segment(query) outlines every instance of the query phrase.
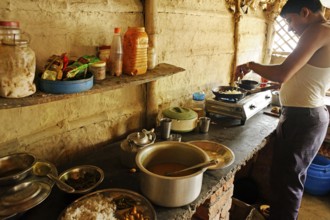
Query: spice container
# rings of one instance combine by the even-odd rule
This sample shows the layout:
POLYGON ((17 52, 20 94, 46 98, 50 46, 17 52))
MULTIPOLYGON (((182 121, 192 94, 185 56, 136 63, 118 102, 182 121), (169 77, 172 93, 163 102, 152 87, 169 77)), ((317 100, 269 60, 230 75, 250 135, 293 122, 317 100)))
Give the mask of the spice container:
POLYGON ((28 40, 15 40, 5 39, 0 46, 0 84, 2 85, 0 88, 0 96, 8 98, 16 98, 25 97, 30 95, 36 92, 36 87, 34 83, 35 74, 36 66, 36 60, 34 51, 28 46, 28 40))
POLYGON ((146 73, 147 69, 148 59, 147 51, 148 47, 148 36, 146 32, 144 27, 129 27, 127 31, 124 36, 123 45, 124 54, 123 57, 123 73, 130 75, 137 75, 146 73))
POLYGON ((92 74, 94 75, 94 79, 97 81, 100 80, 104 80, 106 77, 106 62, 104 61, 98 61, 100 62, 96 62, 89 65, 89 69, 92 74))

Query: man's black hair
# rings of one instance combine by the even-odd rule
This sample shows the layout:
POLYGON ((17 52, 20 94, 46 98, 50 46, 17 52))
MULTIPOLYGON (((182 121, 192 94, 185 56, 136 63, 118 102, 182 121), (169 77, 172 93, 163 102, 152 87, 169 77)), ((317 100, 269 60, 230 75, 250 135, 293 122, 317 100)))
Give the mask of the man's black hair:
POLYGON ((295 13, 299 14, 302 8, 305 7, 309 9, 313 12, 321 11, 322 9, 322 5, 320 1, 321 0, 288 0, 282 9, 280 14, 282 17, 286 15, 284 14, 291 13, 295 13))

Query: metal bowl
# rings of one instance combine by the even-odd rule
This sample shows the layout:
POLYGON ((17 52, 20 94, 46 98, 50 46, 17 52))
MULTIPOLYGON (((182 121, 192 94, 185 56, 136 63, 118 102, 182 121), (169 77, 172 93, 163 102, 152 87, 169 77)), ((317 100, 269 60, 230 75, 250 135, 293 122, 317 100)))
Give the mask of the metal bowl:
POLYGON ((239 82, 238 85, 239 87, 247 90, 251 90, 257 88, 259 86, 259 82, 252 80, 241 80, 240 84, 239 82))
POLYGON ((91 191, 95 188, 103 181, 104 177, 104 173, 102 169, 96 166, 90 165, 79 165, 81 166, 76 166, 69 169, 65 171, 59 175, 59 179, 64 182, 73 187, 76 190, 72 193, 82 194, 87 193, 91 191))
POLYGON ((17 183, 23 179, 29 174, 32 169, 33 166, 36 162, 36 157, 30 154, 26 153, 14 153, 16 154, 11 154, 0 158, 0 185, 8 185, 17 183))

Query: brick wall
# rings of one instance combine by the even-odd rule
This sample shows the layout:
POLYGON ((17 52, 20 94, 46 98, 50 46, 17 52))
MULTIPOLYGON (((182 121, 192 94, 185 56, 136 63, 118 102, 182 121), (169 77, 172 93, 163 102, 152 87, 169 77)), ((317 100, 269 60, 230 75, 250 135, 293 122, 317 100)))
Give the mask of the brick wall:
POLYGON ((232 203, 232 199, 234 187, 234 177, 232 177, 224 183, 222 187, 217 190, 214 194, 199 207, 197 208, 196 212, 193 217, 192 220, 229 220, 229 211, 231 207, 232 203))

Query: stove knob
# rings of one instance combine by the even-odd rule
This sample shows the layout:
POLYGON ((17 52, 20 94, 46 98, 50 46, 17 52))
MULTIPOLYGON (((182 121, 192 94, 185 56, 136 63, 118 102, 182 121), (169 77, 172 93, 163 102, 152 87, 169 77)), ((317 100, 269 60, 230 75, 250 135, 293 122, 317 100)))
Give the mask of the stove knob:
POLYGON ((256 108, 256 106, 252 104, 253 105, 251 105, 248 107, 252 110, 256 108))

